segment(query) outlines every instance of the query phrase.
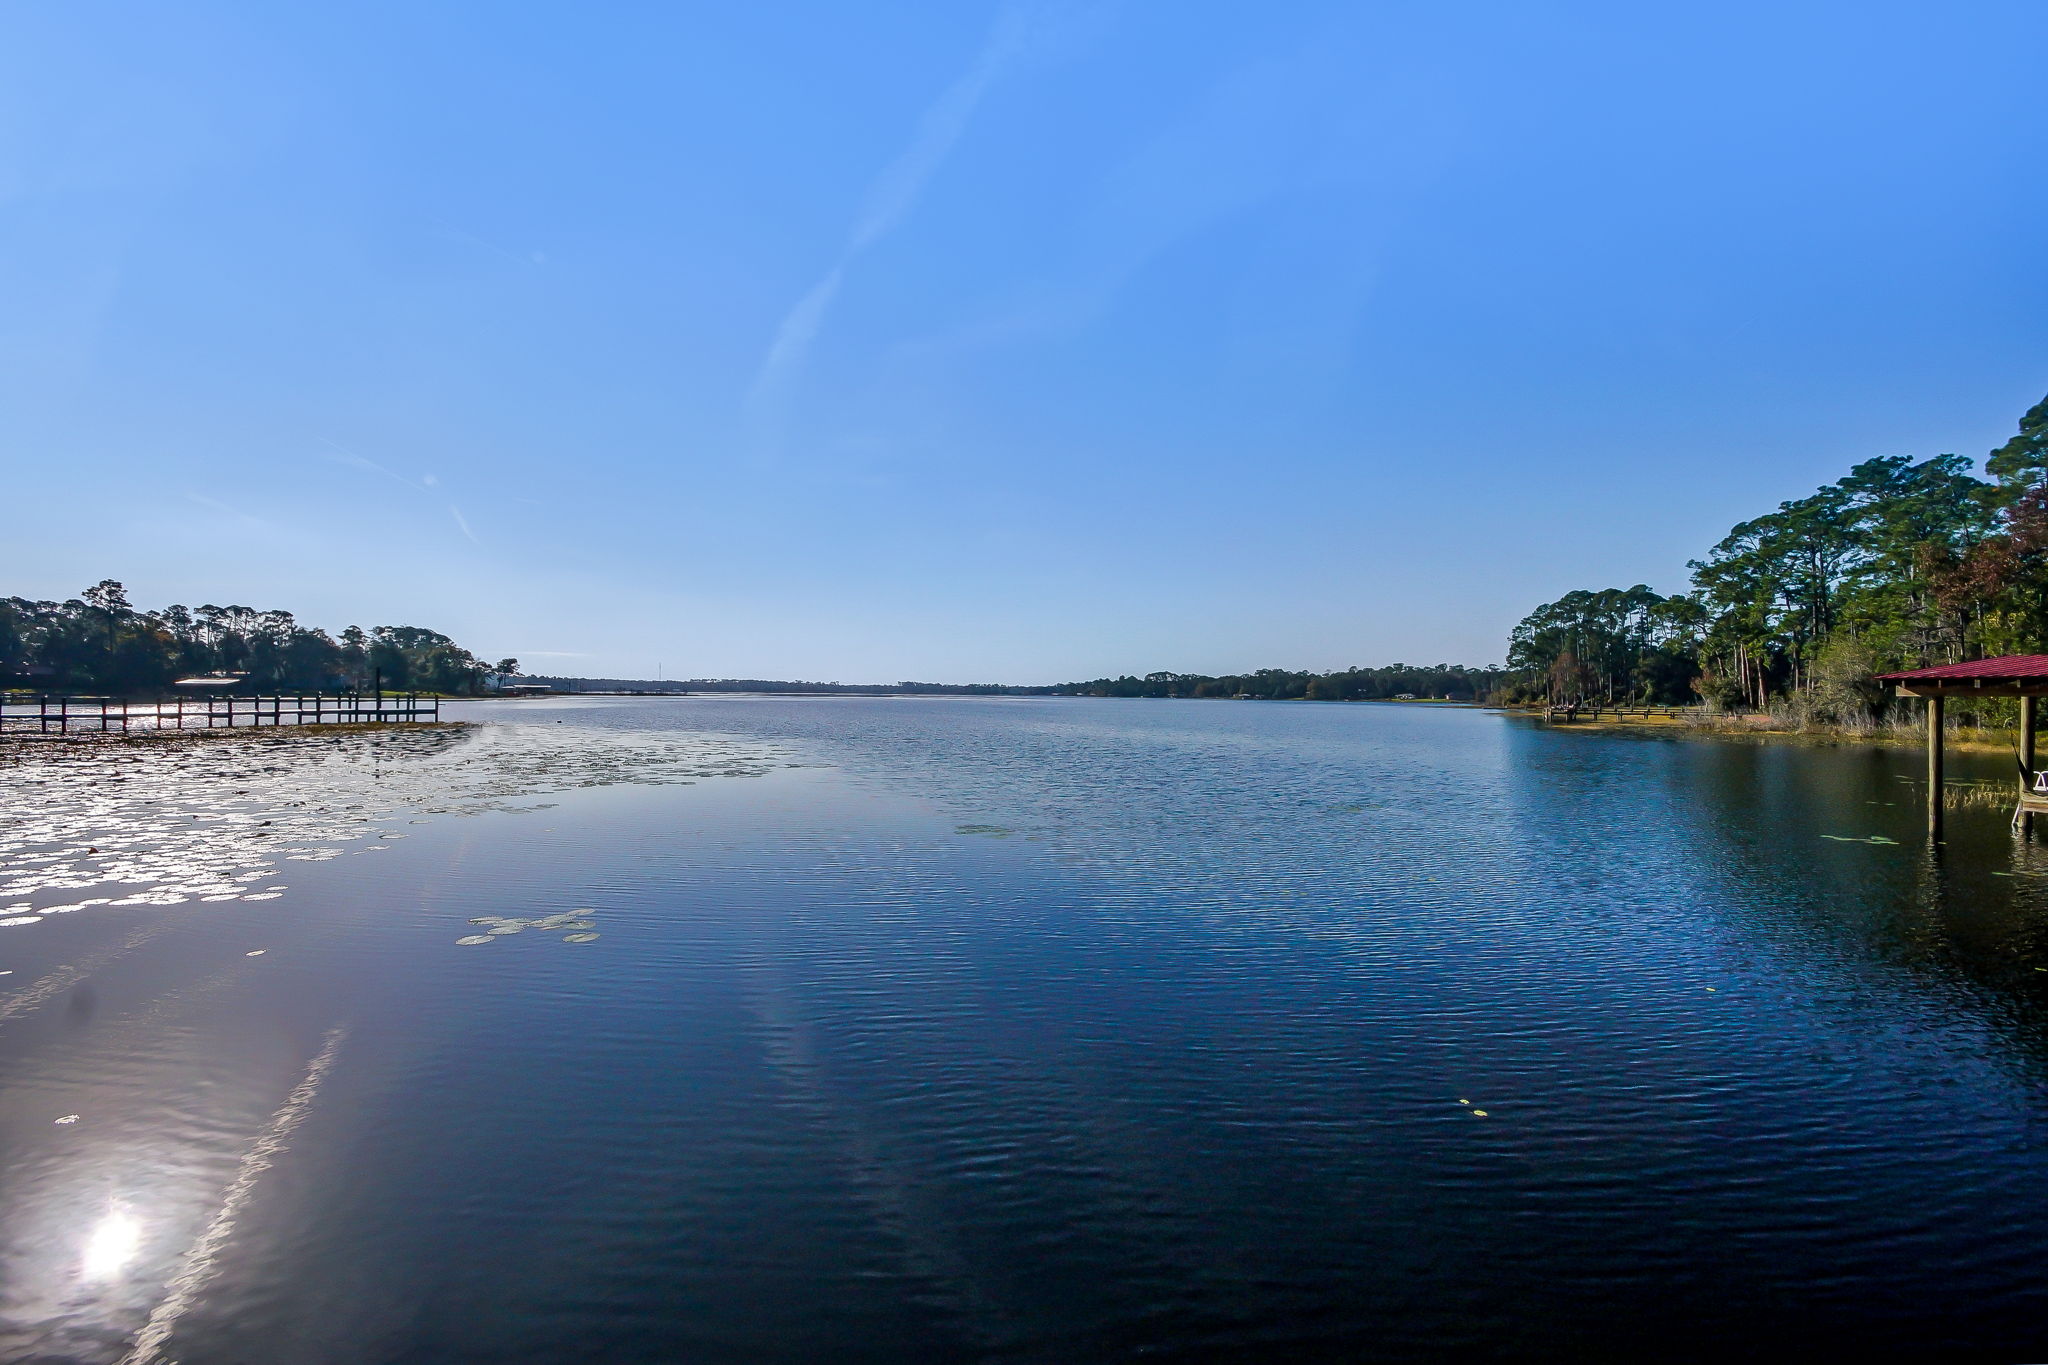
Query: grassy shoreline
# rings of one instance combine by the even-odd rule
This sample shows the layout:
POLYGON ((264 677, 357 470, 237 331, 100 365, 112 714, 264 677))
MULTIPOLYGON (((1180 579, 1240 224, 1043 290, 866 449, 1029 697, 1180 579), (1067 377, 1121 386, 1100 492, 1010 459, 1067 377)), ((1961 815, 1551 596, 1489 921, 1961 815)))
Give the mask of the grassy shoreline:
MULTIPOLYGON (((1502 712, 1543 721, 1557 730, 1625 731, 1705 738, 1738 738, 1777 742, 1831 745, 1870 745, 1884 747, 1919 747, 1925 745, 1925 722, 1917 716, 1856 726, 1828 725, 1768 714, 1722 715, 1691 714, 1675 717, 1631 717, 1553 722, 1545 720, 1543 708, 1501 707, 1502 712)), ((2017 752, 2018 728, 1959 726, 1944 731, 1944 747, 1980 751, 2017 752)))

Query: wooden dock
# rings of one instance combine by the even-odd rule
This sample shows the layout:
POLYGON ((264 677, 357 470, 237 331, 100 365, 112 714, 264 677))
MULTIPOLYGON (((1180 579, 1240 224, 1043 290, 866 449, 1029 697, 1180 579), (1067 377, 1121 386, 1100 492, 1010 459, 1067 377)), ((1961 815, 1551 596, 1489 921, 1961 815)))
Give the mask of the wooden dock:
POLYGON ((1877 675, 1876 681, 1895 683, 1898 694, 1926 699, 1927 814, 1929 842, 1942 842, 1944 819, 1944 702, 1950 695, 1964 698, 2015 697, 2019 699, 2019 754, 2020 799, 2014 815, 2014 829, 2030 834, 2035 813, 2048 813, 2048 804, 2034 805, 2043 798, 2031 790, 2036 776, 2037 701, 2048 694, 2048 655, 2018 655, 1877 675))
POLYGON ((39 696, 28 700, 0 698, 0 734, 58 736, 76 733, 124 734, 142 732, 280 727, 284 726, 435 723, 440 719, 440 697, 408 693, 309 693, 262 696, 226 696, 178 697, 163 701, 139 702, 107 697, 71 696, 39 696))
POLYGON ((1546 720, 1559 723, 1588 722, 1655 721, 1679 722, 1689 714, 1684 708, 1646 705, 1607 705, 1585 703, 1547 706, 1542 710, 1546 720))

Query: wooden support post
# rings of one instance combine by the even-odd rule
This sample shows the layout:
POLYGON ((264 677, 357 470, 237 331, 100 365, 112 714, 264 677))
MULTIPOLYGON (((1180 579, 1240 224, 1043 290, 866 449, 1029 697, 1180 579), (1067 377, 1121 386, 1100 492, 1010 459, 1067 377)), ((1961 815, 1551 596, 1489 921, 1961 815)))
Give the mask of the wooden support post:
POLYGON ((1943 838, 1943 740, 1944 698, 1938 694, 1927 697, 1928 834, 1931 842, 1940 842, 1943 838))
MULTIPOLYGON (((2022 779, 2023 791, 2030 790, 2033 782, 2036 758, 2036 731, 2037 719, 2036 698, 2030 695, 2020 697, 2020 754, 2024 775, 2022 779)), ((2033 823, 2032 813, 2023 811, 2019 823, 2022 837, 2031 835, 2033 823)))

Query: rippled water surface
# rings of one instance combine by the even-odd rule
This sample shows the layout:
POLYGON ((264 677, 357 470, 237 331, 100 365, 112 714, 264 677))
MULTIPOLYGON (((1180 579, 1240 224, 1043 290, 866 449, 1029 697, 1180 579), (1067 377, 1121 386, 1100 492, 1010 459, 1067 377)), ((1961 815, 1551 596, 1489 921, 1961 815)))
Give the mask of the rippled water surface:
MULTIPOLYGON (((1480 711, 1378 706, 1120 701, 686 698, 557 700, 450 707, 472 727, 0 748, 0 1360, 31 1362, 999 1361, 1835 1357, 2013 1361, 2048 1356, 2048 850, 2015 841, 1990 802, 1959 809, 1938 857, 1921 844, 1917 753, 1557 732, 1480 711)), ((1957 777, 2007 781, 2009 757, 1958 761, 1957 777)))

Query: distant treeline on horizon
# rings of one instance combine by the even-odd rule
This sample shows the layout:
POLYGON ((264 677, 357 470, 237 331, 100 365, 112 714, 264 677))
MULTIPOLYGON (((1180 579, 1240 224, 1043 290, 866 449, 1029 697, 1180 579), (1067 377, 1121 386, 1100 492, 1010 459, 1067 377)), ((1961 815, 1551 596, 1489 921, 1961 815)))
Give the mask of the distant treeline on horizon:
POLYGON ((1228 698, 1331 700, 1379 700, 1407 697, 1477 701, 1490 696, 1508 675, 1504 668, 1451 665, 1418 666, 1395 664, 1377 668, 1357 668, 1321 673, 1273 668, 1237 675, 1208 675, 1165 671, 1050 685, 948 684, 905 681, 888 685, 752 679, 651 680, 530 675, 524 680, 568 691, 615 691, 661 693, 750 693, 836 695, 1092 696, 1097 697, 1228 698))

